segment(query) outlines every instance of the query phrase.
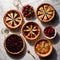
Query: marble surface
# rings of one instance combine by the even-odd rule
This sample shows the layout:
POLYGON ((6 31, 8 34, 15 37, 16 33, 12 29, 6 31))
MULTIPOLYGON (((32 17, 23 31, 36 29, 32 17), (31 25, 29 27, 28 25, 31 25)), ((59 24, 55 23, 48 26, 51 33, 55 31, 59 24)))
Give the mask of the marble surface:
MULTIPOLYGON (((34 22, 38 23, 41 28, 42 32, 44 28, 45 27, 49 25, 53 25, 56 29, 57 33, 57 37, 56 35, 55 39, 52 40, 53 45, 54 49, 52 53, 49 57, 43 58, 41 58, 35 54, 34 49, 34 42, 30 42, 28 41, 24 38, 26 42, 26 49, 21 55, 17 56, 12 56, 7 53, 4 48, 4 38, 5 40, 4 34, 1 33, 2 28, 5 29, 6 27, 3 22, 3 17, 6 11, 10 10, 11 9, 17 9, 18 10, 18 8, 16 8, 14 5, 14 1, 16 0, 0 0, 0 60, 60 60, 60 0, 21 0, 21 2, 23 6, 27 4, 29 4, 34 7, 35 12, 37 8, 40 4, 45 3, 49 3, 54 6, 54 7, 56 11, 56 15, 54 21, 51 22, 46 24, 47 23, 42 23, 36 18, 33 20, 30 21, 36 21, 34 22), (25 51, 27 50, 31 50, 29 51, 33 54, 31 55, 34 55, 35 59, 29 54, 25 51)), ((14 32, 10 31, 9 34, 14 33, 16 33, 22 35, 21 31, 16 31, 14 32)), ((21 11, 22 6, 20 4, 19 8, 20 13, 21 11)), ((43 35, 43 31, 40 37, 41 38, 45 37, 43 35)), ((24 17, 24 21, 27 22, 29 22, 25 19, 24 17)))

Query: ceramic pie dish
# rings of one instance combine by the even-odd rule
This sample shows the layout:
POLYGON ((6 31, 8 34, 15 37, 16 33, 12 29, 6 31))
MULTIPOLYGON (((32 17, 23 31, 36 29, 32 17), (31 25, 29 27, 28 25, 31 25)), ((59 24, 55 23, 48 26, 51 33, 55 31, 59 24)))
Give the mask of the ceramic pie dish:
POLYGON ((41 57, 45 57, 49 56, 52 52, 53 48, 52 43, 47 39, 40 39, 40 40, 36 42, 34 47, 35 51, 36 54, 41 57))
POLYGON ((23 36, 27 39, 33 41, 31 40, 36 40, 39 36, 41 34, 40 31, 41 31, 39 25, 35 22, 28 22, 23 25, 22 30, 23 36))
POLYGON ((53 20, 53 19, 55 15, 55 10, 53 6, 47 3, 43 3, 45 4, 41 4, 37 9, 36 14, 38 19, 43 22, 48 22, 52 20, 53 20))
POLYGON ((4 43, 4 47, 6 51, 10 54, 14 55, 22 53, 25 47, 25 42, 21 36, 16 34, 12 34, 10 35, 5 39, 4 43))
POLYGON ((19 11, 15 10, 10 10, 5 13, 7 14, 5 14, 3 19, 6 26, 11 29, 15 29, 19 28, 22 24, 23 20, 23 16, 22 15, 19 11))

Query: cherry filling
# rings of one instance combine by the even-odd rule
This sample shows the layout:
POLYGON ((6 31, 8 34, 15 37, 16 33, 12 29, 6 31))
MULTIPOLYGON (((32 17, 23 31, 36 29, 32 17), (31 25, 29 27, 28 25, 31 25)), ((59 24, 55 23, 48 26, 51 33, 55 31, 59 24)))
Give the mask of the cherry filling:
POLYGON ((13 52, 17 52, 21 50, 23 46, 23 42, 22 38, 16 35, 12 35, 8 37, 6 41, 6 46, 9 51, 13 52))
POLYGON ((33 7, 29 6, 31 5, 27 5, 22 8, 22 12, 24 16, 24 17, 29 18, 33 17, 34 16, 34 12, 33 7))
POLYGON ((53 37, 55 33, 55 31, 53 27, 51 26, 46 28, 45 27, 44 34, 48 37, 53 37))

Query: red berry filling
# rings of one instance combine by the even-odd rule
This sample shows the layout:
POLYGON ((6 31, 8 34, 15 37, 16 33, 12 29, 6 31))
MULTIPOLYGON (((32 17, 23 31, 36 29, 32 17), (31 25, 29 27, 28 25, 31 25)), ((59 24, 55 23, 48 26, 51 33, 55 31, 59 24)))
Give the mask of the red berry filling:
POLYGON ((44 34, 48 37, 53 37, 55 33, 55 31, 53 27, 51 26, 46 28, 45 27, 44 34))
POLYGON ((29 6, 31 5, 25 5, 27 6, 23 6, 22 11, 22 12, 24 16, 24 17, 29 18, 33 17, 34 16, 34 12, 33 7, 29 6))

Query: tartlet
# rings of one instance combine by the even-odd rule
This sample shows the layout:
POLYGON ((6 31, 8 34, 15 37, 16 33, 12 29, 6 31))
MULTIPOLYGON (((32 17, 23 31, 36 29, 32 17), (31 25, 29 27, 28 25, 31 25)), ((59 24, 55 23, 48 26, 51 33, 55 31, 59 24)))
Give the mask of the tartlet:
POLYGON ((15 10, 10 10, 6 12, 3 19, 5 24, 8 28, 13 29, 13 30, 19 28, 22 24, 23 20, 23 16, 22 15, 19 11, 15 10))
POLYGON ((22 32, 24 37, 29 40, 36 40, 39 36, 41 34, 40 30, 41 32, 41 30, 39 26, 36 22, 28 22, 24 24, 22 28, 22 32))
POLYGON ((37 9, 36 14, 38 19, 43 22, 48 22, 52 20, 53 20, 53 19, 55 15, 55 10, 53 6, 47 3, 43 3, 45 4, 41 4, 37 9))
POLYGON ((40 39, 40 40, 36 42, 34 47, 35 51, 36 54, 41 57, 45 57, 49 56, 52 52, 53 48, 52 43, 47 39, 40 39))
POLYGON ((26 43, 25 42, 21 36, 16 34, 12 34, 10 35, 5 39, 4 43, 4 47, 6 51, 10 54, 14 55, 22 53, 25 48, 26 43))

